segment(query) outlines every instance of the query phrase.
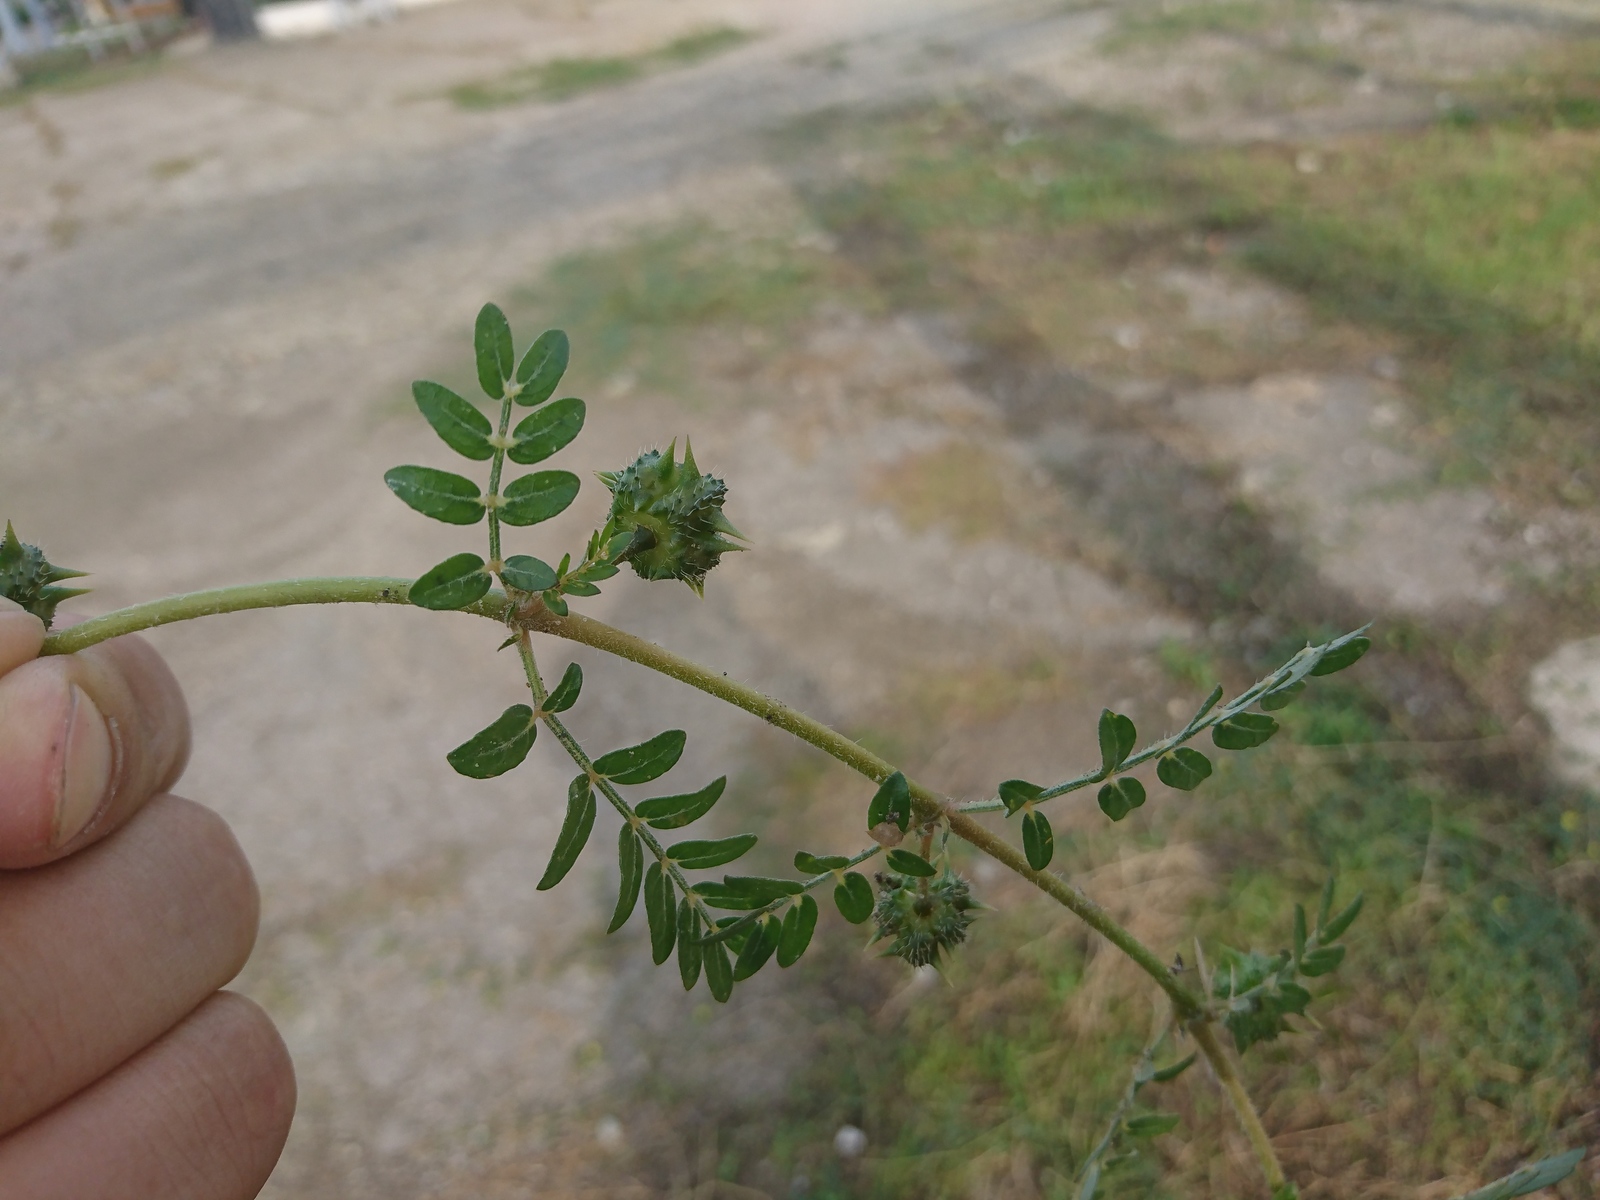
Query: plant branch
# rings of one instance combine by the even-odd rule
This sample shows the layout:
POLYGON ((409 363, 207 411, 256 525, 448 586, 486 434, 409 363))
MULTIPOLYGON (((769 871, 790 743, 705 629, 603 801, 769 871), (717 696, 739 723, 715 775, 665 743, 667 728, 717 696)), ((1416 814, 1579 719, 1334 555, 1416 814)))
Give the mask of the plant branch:
POLYGON ((1187 1027, 1227 1095, 1256 1156, 1274 1200, 1284 1194, 1287 1183, 1285 1173, 1252 1101, 1234 1069, 1232 1060, 1217 1038, 1215 1025, 1208 1021, 1194 1021, 1187 1027))

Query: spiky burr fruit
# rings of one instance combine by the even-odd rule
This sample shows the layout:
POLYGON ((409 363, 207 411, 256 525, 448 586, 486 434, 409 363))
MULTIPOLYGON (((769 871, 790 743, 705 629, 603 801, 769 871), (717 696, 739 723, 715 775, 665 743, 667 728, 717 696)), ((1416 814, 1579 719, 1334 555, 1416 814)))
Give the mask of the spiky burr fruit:
POLYGON ((699 471, 688 442, 682 462, 675 461, 675 440, 665 452, 650 449, 623 470, 598 474, 614 496, 607 534, 633 533, 633 539, 622 556, 640 577, 650 580, 679 579, 701 594, 706 574, 718 564, 723 553, 745 549, 729 538, 744 539, 722 512, 727 489, 723 480, 699 471))
POLYGON ((876 877, 881 893, 872 913, 877 927, 873 941, 885 940, 889 942, 887 954, 902 958, 913 966, 938 965, 941 951, 953 948, 964 940, 975 910, 982 907, 971 895, 969 884, 946 866, 938 878, 918 879, 891 873, 879 873, 876 877))
POLYGON ((12 600, 41 619, 47 627, 52 624, 56 607, 61 601, 85 593, 87 589, 54 586, 66 579, 82 577, 84 572, 53 566, 38 547, 21 542, 8 521, 4 536, 0 541, 0 595, 12 600))

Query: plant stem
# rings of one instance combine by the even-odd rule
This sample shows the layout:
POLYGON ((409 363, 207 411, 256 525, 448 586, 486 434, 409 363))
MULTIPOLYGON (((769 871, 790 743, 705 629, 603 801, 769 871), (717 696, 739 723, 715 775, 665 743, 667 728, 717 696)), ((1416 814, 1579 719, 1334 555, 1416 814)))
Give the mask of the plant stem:
POLYGON ((1215 1025, 1209 1021, 1194 1021, 1187 1027, 1232 1103, 1235 1114, 1251 1145, 1274 1198, 1281 1194, 1286 1184, 1285 1173, 1252 1101, 1234 1069, 1231 1059, 1217 1038, 1215 1025))

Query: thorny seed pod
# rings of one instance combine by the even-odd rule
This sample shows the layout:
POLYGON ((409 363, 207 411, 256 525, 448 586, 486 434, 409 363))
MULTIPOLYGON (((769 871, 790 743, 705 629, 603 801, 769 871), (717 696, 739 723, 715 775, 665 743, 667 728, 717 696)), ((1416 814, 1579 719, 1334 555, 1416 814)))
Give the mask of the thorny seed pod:
POLYGON ((4 536, 0 541, 0 595, 12 600, 42 620, 48 628, 52 623, 56 607, 61 601, 86 593, 88 589, 53 586, 63 580, 85 576, 85 572, 52 566, 38 547, 21 542, 8 521, 4 536))
POLYGON ((901 957, 913 966, 938 965, 941 950, 950 949, 964 941, 975 911, 983 906, 971 897, 969 884, 946 865, 938 879, 921 880, 890 873, 879 873, 876 877, 881 892, 873 913, 877 929, 873 941, 886 940, 890 942, 887 954, 901 957))
POLYGON ((650 580, 680 579, 702 594, 705 575, 718 564, 723 553, 745 549, 727 539, 743 537, 722 512, 727 489, 723 480, 699 472, 688 443, 681 463, 675 461, 675 440, 665 453, 651 449, 623 470, 598 474, 614 496, 607 533, 634 532, 635 538, 624 555, 640 577, 650 580))

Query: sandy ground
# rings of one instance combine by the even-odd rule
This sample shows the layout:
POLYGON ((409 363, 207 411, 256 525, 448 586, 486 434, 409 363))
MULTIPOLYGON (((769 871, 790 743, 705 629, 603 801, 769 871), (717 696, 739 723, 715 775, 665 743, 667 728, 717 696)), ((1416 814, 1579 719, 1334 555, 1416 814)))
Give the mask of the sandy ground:
MULTIPOLYGON (((1105 11, 977 0, 780 3, 757 0, 470 0, 317 43, 230 48, 175 60, 143 78, 79 95, 42 94, 0 115, 0 498, 23 535, 96 574, 95 607, 223 582, 302 574, 415 574, 463 543, 396 504, 380 477, 395 462, 443 462, 404 399, 408 380, 460 369, 476 307, 529 281, 555 256, 690 213, 733 228, 807 230, 807 217, 764 133, 793 117, 1018 75, 1078 100, 1122 102, 1151 68, 1097 52, 1105 11), (633 52, 716 22, 762 35, 714 61, 568 102, 463 113, 441 97, 450 85, 549 56, 633 52)), ((154 634, 189 689, 199 748, 182 790, 224 812, 256 864, 266 901, 262 940, 241 984, 278 1018, 301 1072, 302 1112, 268 1197, 552 1196, 609 1170, 589 1131, 642 1066, 613 1034, 640 1025, 673 1039, 702 1018, 678 1000, 646 1018, 639 930, 595 948, 611 903, 606 832, 560 890, 533 890, 557 826, 569 766, 545 745, 512 777, 480 784, 453 775, 443 753, 520 696, 492 627, 410 611, 305 610, 240 616, 154 634)), ((1195 619, 1113 579, 1090 560, 906 529, 870 487, 875 472, 956 436, 978 442, 1044 487, 1103 438, 1069 410, 1023 430, 1006 404, 916 322, 838 322, 740 409, 709 414, 662 395, 596 396, 587 435, 561 461, 585 474, 684 431, 734 488, 730 512, 760 548, 718 571, 701 603, 680 588, 621 581, 588 608, 841 723, 862 718, 913 667, 1001 664, 1044 642, 1096 680, 1095 697, 1069 689, 1051 702, 1081 730, 1106 699, 1159 725, 1170 700, 1149 651, 1193 631, 1195 619)), ((1286 529, 1305 531, 1314 572, 1380 613, 1473 610, 1499 598, 1512 549, 1532 544, 1477 495, 1382 497, 1418 472, 1391 434, 1406 421, 1404 390, 1353 363, 1349 376, 1276 375, 1241 387, 1167 398, 1197 462, 1221 466, 1286 529), (1416 531, 1443 531, 1431 560, 1417 566, 1416 531)), ((692 736, 677 782, 756 772, 772 744, 752 722, 638 670, 554 645, 539 648, 549 672, 577 658, 591 680, 572 724, 599 751, 677 724, 692 736)), ((997 760, 1037 777, 1068 769, 1089 749, 1038 724, 951 749, 935 771, 955 794, 982 794, 997 760)), ((1292 120, 1329 127, 1414 113, 1424 71, 1393 48, 1395 83, 1312 97, 1292 120)), ((740 1076, 751 1097, 777 1093, 799 1044, 761 1036, 785 1019, 771 981, 717 1016, 767 1047, 740 1076)), ((1472 63, 1556 35, 1565 16, 1553 7, 1491 26, 1472 63)), ((1177 281, 1198 321, 1254 320, 1251 297, 1206 279, 1177 281)), ((516 544, 539 553, 576 544, 604 507, 592 482, 569 515, 516 544)), ((1259 136, 1265 117, 1220 106, 1179 133, 1259 136)), ((1220 76, 1202 59, 1162 74, 1165 101, 1220 76)), ((1443 5, 1421 11, 1418 36, 1471 18, 1443 5)))

